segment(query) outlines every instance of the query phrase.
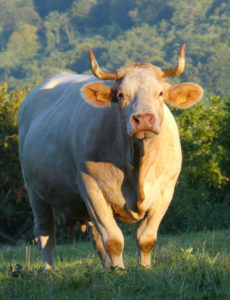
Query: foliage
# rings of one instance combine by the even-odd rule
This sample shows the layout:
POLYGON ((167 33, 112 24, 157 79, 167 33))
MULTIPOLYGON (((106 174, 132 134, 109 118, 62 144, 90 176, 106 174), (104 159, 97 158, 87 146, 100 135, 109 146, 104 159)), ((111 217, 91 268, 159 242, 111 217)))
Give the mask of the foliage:
POLYGON ((104 0, 46 0, 9 0, 0 2, 0 82, 6 81, 10 87, 23 86, 46 79, 61 69, 69 69, 76 72, 85 73, 89 71, 88 50, 93 48, 100 63, 107 69, 112 70, 133 61, 144 61, 151 62, 163 67, 175 64, 180 45, 184 43, 188 43, 187 54, 187 69, 183 79, 195 81, 204 86, 208 95, 229 96, 230 92, 228 81, 228 76, 230 69, 230 40, 228 32, 230 26, 229 9, 230 0, 208 0, 188 2, 181 0, 160 1, 156 0, 114 0, 110 1, 104 0))
POLYGON ((17 113, 20 105, 28 92, 28 89, 19 89, 9 92, 7 84, 0 84, 0 154, 1 152, 0 161, 0 242, 3 241, 14 242, 19 238, 25 237, 27 239, 32 237, 31 227, 33 223, 31 210, 28 203, 28 199, 25 191, 18 154, 18 144, 17 121, 17 113), (26 232, 29 234, 25 236, 26 232))
POLYGON ((229 270, 230 258, 229 254, 230 234, 229 230, 216 232, 185 234, 178 236, 160 236, 152 254, 152 270, 146 270, 136 266, 137 254, 134 236, 126 238, 126 248, 124 252, 124 261, 127 269, 124 273, 112 269, 107 271, 103 270, 100 263, 89 242, 78 242, 77 244, 57 246, 55 256, 56 271, 42 272, 42 259, 40 251, 34 246, 27 246, 13 247, 5 246, 0 248, 0 299, 8 300, 15 299, 92 299, 209 299, 229 299, 230 295, 229 287, 230 281, 229 270))
MULTIPOLYGON (((173 200, 160 228, 162 232, 180 232, 186 230, 196 230, 228 227, 230 222, 230 198, 228 193, 230 186, 230 166, 229 162, 230 140, 229 126, 230 122, 229 112, 230 98, 224 99, 217 97, 210 97, 207 102, 202 102, 188 110, 180 111, 174 109, 173 113, 176 117, 180 132, 183 155, 183 165, 173 200)), ((32 231, 33 218, 24 187, 18 156, 17 113, 19 106, 29 90, 21 89, 9 91, 6 84, 0 84, 0 147, 1 151, 0 166, 0 242, 15 242, 21 239, 31 240, 33 236, 32 231)), ((73 238, 84 239, 77 229, 75 236, 69 234, 66 229, 64 217, 59 214, 57 218, 57 241, 68 241, 73 238)), ((125 226, 120 224, 124 232, 129 233, 135 230, 136 226, 125 226)))
POLYGON ((229 150, 230 143, 229 124, 229 113, 230 99, 222 99, 219 97, 211 97, 207 103, 202 102, 188 110, 182 111, 173 110, 173 114, 177 116, 182 146, 183 160, 182 171, 176 189, 173 202, 168 211, 164 220, 164 224, 167 229, 183 231, 186 229, 193 230, 204 228, 217 228, 229 226, 230 220, 230 199, 228 191, 230 187, 229 150))

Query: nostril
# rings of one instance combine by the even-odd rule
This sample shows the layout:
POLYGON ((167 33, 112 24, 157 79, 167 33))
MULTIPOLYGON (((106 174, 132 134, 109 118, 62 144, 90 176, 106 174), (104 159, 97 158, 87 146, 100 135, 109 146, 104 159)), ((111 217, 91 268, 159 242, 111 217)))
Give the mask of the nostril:
POLYGON ((155 118, 152 114, 149 118, 149 122, 152 124, 156 123, 155 122, 155 118))
POLYGON ((134 119, 135 124, 137 124, 137 126, 140 122, 138 117, 136 116, 132 116, 133 121, 134 119))

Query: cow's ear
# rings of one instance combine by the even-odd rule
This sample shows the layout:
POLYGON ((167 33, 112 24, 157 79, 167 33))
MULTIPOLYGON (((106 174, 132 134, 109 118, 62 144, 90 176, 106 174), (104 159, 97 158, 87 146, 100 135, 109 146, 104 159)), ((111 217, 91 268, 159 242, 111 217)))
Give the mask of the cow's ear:
POLYGON ((172 106, 180 109, 184 109, 188 108, 196 103, 202 99, 203 93, 203 89, 198 85, 193 83, 187 82, 189 83, 184 83, 174 86, 167 85, 167 87, 165 93, 165 102, 172 106))
POLYGON ((86 100, 96 106, 98 106, 102 107, 107 105, 112 102, 112 89, 106 85, 100 82, 94 82, 84 86, 82 90, 83 95, 86 100))

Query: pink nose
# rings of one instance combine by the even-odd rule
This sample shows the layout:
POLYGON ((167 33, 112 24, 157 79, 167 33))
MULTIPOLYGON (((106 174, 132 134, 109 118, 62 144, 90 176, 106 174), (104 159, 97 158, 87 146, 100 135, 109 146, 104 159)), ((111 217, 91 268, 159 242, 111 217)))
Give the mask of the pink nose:
POLYGON ((134 127, 138 129, 139 128, 143 128, 143 130, 146 126, 146 129, 153 126, 155 122, 155 118, 153 114, 149 113, 143 113, 139 114, 136 114, 132 116, 131 121, 134 127))

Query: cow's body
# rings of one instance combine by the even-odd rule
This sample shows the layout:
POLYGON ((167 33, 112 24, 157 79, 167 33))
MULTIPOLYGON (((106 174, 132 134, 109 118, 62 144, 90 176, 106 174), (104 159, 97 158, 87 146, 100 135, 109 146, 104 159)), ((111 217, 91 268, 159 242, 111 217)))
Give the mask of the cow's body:
MULTIPOLYGON (((148 135, 151 129, 134 132, 138 138, 133 138, 131 131, 142 124, 150 126, 148 105, 142 107, 143 112, 133 119, 128 135, 120 106, 116 103, 112 103, 98 107, 90 103, 88 93, 84 89, 97 80, 94 76, 76 75, 65 73, 59 73, 48 81, 42 84, 30 93, 22 105, 19 114, 19 130, 20 138, 19 149, 23 172, 35 219, 35 235, 40 236, 46 268, 53 266, 52 253, 54 242, 54 226, 52 208, 81 220, 89 220, 88 227, 96 250, 101 258, 103 264, 107 267, 111 264, 115 266, 123 267, 122 252, 124 243, 122 234, 114 219, 115 215, 125 222, 133 223, 142 220, 137 233, 137 239, 140 251, 139 262, 144 266, 150 267, 150 256, 151 250, 155 243, 159 224, 166 211, 171 200, 176 182, 181 166, 181 150, 177 126, 173 117, 166 105, 162 104, 162 117, 159 117, 160 133, 148 135), (138 134, 142 136, 144 131, 148 138, 139 138, 138 134)), ((156 112, 151 123, 158 129, 156 112)))

